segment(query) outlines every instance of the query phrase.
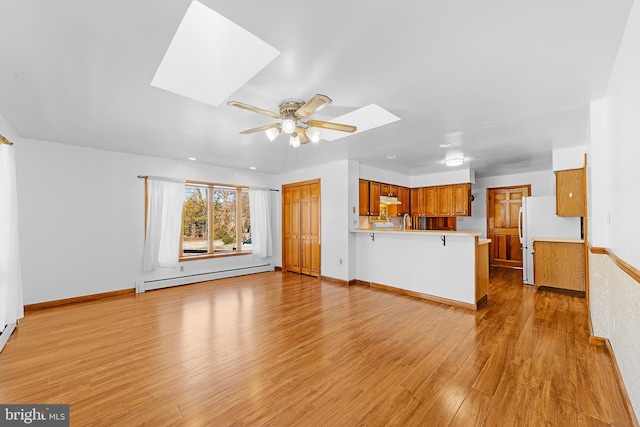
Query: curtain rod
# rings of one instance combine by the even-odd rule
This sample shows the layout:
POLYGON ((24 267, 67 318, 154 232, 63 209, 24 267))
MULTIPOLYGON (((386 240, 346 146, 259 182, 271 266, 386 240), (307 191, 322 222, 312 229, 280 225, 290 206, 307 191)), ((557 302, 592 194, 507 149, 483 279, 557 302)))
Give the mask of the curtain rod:
POLYGON ((13 144, 13 143, 6 139, 4 136, 0 135, 0 145, 7 145, 12 146, 13 144))
MULTIPOLYGON (((152 179, 169 181, 180 182, 187 182, 187 180, 183 180, 172 178, 159 177, 155 176, 138 175, 137 178, 142 179, 152 179)), ((267 190, 277 192, 281 191, 277 189, 273 189, 266 187, 254 187, 238 186, 242 188, 247 188, 255 190, 267 190)))

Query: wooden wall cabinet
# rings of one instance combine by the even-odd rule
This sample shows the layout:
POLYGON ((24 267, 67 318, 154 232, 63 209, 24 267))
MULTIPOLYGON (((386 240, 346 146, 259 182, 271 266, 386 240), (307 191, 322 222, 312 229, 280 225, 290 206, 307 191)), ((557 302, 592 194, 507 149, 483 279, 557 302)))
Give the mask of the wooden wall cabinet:
POLYGON ((369 184, 369 216, 380 216, 380 205, 381 187, 381 183, 370 181, 369 184))
POLYGON ((437 200, 437 216, 443 217, 452 215, 452 189, 450 185, 446 185, 442 186, 438 186, 437 189, 438 193, 437 200))
POLYGON ((381 183, 380 186, 381 187, 380 194, 383 196, 394 197, 398 197, 398 186, 390 184, 381 183))
POLYGON ((577 169, 556 171, 556 198, 557 216, 585 217, 585 208, 584 169, 577 169))
POLYGON ((361 179, 359 181, 359 216, 369 216, 369 181, 361 179))
POLYGON ((453 216, 471 216, 471 183, 463 183, 461 184, 457 184, 451 185, 452 190, 452 203, 451 208, 453 216))
POLYGON ((420 216, 421 203, 420 202, 420 188, 411 188, 410 191, 410 215, 413 216, 420 216))
POLYGON ((410 206, 411 204, 410 189, 406 187, 397 186, 397 195, 398 201, 402 204, 398 205, 397 216, 403 216, 411 213, 410 206))
POLYGON ((320 277, 320 180, 314 180, 301 183, 283 185, 283 262, 284 270, 300 273, 316 277, 320 277))
POLYGON ((534 282, 536 286, 540 286, 583 292, 585 291, 585 260, 584 243, 541 241, 534 241, 534 282))
POLYGON ((432 217, 438 216, 438 187, 424 187, 421 189, 423 196, 423 216, 432 217))
POLYGON ((471 216, 471 183, 414 188, 410 188, 360 179, 359 184, 359 216, 380 216, 380 196, 397 197, 401 204, 393 207, 389 214, 400 216, 407 214, 412 216, 429 217, 471 216))

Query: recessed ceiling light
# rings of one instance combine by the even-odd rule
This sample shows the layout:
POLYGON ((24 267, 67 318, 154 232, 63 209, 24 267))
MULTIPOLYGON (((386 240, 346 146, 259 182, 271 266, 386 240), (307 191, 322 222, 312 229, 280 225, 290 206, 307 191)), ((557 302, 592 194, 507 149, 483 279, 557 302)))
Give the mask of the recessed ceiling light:
POLYGON ((189 157, 188 160, 195 161, 198 159, 194 157, 189 157))
POLYGON ((449 143, 443 143, 439 144, 439 147, 442 148, 446 148, 451 146, 453 144, 449 143))
POLYGON ((254 170, 258 169, 254 166, 252 166, 248 169, 254 170))
POLYGON ((386 157, 389 159, 395 159, 397 156, 393 154, 389 155, 386 157))

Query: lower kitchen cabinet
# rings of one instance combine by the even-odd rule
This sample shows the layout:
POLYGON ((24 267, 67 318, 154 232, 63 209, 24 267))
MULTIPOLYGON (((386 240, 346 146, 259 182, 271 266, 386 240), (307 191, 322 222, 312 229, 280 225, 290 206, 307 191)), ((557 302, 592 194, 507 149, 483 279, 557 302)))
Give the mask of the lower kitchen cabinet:
POLYGON ((534 282, 536 286, 561 289, 584 293, 585 289, 585 260, 584 243, 580 241, 546 240, 534 240, 534 282))

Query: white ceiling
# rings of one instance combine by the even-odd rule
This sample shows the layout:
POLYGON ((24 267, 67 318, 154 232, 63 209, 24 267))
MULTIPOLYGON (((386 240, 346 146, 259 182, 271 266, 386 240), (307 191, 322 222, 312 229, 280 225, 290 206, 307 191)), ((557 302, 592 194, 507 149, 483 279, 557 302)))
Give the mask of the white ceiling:
POLYGON ((483 0, 377 2, 363 1, 241 1, 205 0, 200 2, 246 29, 282 53, 228 98, 273 111, 284 97, 307 99, 317 92, 330 96, 334 102, 311 118, 326 121, 373 103, 402 118, 397 122, 337 140, 290 149, 284 134, 271 143, 263 133, 240 135, 239 131, 272 123, 271 118, 221 104, 217 108, 153 87, 150 83, 191 0, 120 0, 102 1, 58 0, 0 0, 0 112, 21 136, 82 146, 183 160, 192 156, 202 163, 246 169, 251 166, 268 173, 281 173, 347 158, 377 167, 411 175, 443 172, 446 150, 437 146, 456 133, 453 149, 461 151, 478 177, 551 169, 551 149, 585 145, 590 101, 603 97, 633 0, 483 0))

